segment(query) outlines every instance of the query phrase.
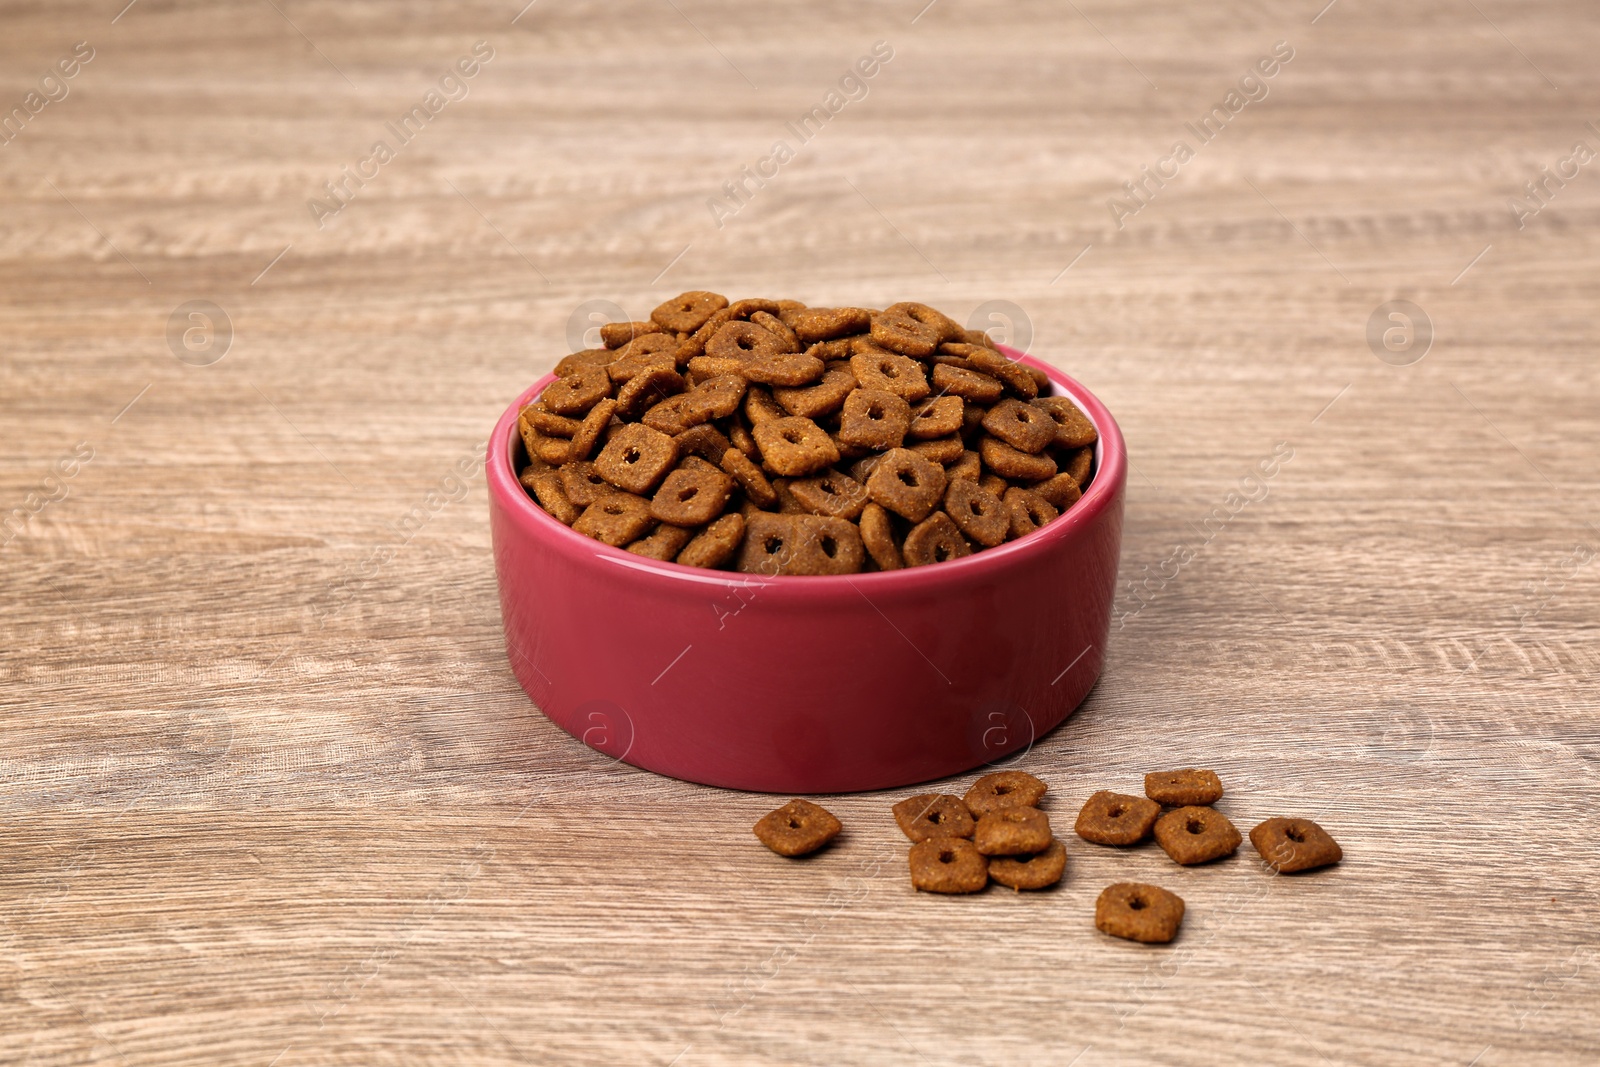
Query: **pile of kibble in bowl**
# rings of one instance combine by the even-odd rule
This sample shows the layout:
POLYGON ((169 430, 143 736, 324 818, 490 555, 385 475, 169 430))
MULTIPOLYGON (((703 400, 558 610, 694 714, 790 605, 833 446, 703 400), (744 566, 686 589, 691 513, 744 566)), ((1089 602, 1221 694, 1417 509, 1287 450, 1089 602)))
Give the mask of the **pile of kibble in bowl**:
POLYGON ((556 379, 520 413, 519 428, 528 459, 518 479, 543 509, 581 534, 654 560, 768 575, 825 575, 894 569, 950 561, 1028 534, 1076 504, 1092 475, 1096 429, 1071 399, 1050 395, 1047 375, 1001 354, 985 334, 967 329, 924 303, 898 303, 885 309, 808 307, 794 300, 728 299, 699 291, 683 293, 653 310, 650 321, 602 326, 603 348, 573 353, 556 365, 556 379))

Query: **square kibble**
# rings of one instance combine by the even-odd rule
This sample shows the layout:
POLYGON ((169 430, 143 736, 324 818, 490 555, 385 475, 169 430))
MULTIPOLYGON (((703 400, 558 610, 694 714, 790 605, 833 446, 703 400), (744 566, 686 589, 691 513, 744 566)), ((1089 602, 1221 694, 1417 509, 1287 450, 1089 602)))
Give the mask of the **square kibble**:
POLYGON ((1036 398, 1032 404, 1047 413, 1056 427, 1052 444, 1065 448, 1080 448, 1094 444, 1098 439, 1097 431, 1084 413, 1069 399, 1060 395, 1036 398))
POLYGON ((948 481, 944 502, 944 510, 968 540, 986 547, 993 547, 1003 542, 1010 531, 1010 511, 999 498, 981 487, 975 479, 955 478, 948 481))
POLYGON ((719 470, 703 470, 682 467, 669 473, 651 500, 651 515, 659 521, 685 527, 697 527, 710 522, 722 514, 732 495, 734 480, 719 470))
POLYGON ((745 518, 736 512, 724 515, 708 525, 685 546, 676 558, 676 562, 683 565, 707 568, 720 568, 730 561, 738 551, 744 536, 745 518))
POLYGON ((1145 777, 1145 794, 1152 800, 1169 807, 1212 805, 1223 796, 1223 786, 1217 774, 1213 770, 1191 769, 1149 773, 1145 777))
POLYGON ((921 891, 948 894, 964 894, 980 892, 987 885, 989 860, 970 841, 962 838, 932 838, 912 845, 908 857, 913 887, 921 891))
POLYGON ((977 823, 963 801, 952 795, 921 794, 895 803, 892 810, 897 824, 911 841, 918 842, 939 837, 972 838, 977 823))
POLYGON ((1097 900, 1095 910, 1095 925, 1102 932, 1114 937, 1145 943, 1166 943, 1172 941, 1180 928, 1185 908, 1183 900, 1175 894, 1156 886, 1139 883, 1116 883, 1103 890, 1097 900))
POLYGON ((1230 821, 1214 808, 1199 806, 1186 806, 1169 811, 1158 819, 1154 826, 1154 835, 1159 845, 1175 862, 1186 866, 1206 863, 1233 854, 1242 842, 1242 836, 1230 821))
POLYGON ((850 520, 857 519, 869 501, 865 486, 835 469, 816 475, 791 482, 789 490, 795 500, 810 513, 850 520))
POLYGON ((924 521, 941 502, 945 487, 945 473, 942 467, 908 449, 894 448, 886 452, 874 466, 866 482, 867 492, 872 501, 914 523, 924 521))
POLYGON ((997 403, 986 412, 982 421, 982 428, 1012 447, 1029 454, 1041 453, 1057 436, 1056 424, 1045 411, 1028 403, 1008 398, 997 403))
POLYGON ((987 813, 979 818, 973 836, 974 843, 980 852, 988 856, 1012 856, 1033 854, 1044 850, 1053 839, 1048 817, 1035 807, 1011 807, 987 813))
POLYGON ((903 559, 907 567, 928 565, 965 557, 971 554, 972 549, 948 514, 940 510, 916 525, 907 533, 902 549, 903 559))
POLYGON ((677 461, 677 447, 672 437, 641 424, 628 424, 612 433, 605 446, 594 461, 595 469, 607 482, 629 493, 644 494, 652 490, 677 461))
POLYGON ((831 841, 841 832, 842 826, 837 818, 820 806, 802 799, 794 799, 763 817, 754 825, 754 833, 761 842, 777 854, 788 857, 802 856, 815 852, 831 841))
POLYGON ((771 576, 847 574, 860 572, 865 553, 858 528, 847 520, 807 514, 772 514, 758 511, 747 517, 743 548, 737 566, 741 572, 771 576))
POLYGON ((923 365, 916 360, 896 353, 868 348, 866 352, 850 357, 850 369, 861 388, 891 392, 908 401, 916 401, 928 396, 930 391, 923 365))
POLYGON ((1150 799, 1101 790, 1095 793, 1086 801, 1076 821, 1075 832, 1085 840, 1099 844, 1117 846, 1131 846, 1144 840, 1150 833, 1161 812, 1161 806, 1150 799))
POLYGON ((919 402, 911 411, 911 419, 908 433, 913 439, 922 440, 947 437, 959 433, 963 426, 964 404, 960 397, 945 395, 919 402))
POLYGON ((839 439, 848 444, 881 451, 901 447, 912 417, 909 403, 895 393, 880 389, 856 388, 845 398, 840 420, 839 439))
POLYGON ((1275 817, 1261 823, 1249 832, 1251 842, 1266 863, 1279 873, 1293 873, 1312 870, 1339 862, 1343 855, 1341 847, 1320 825, 1308 819, 1275 817))
POLYGON ((574 523, 571 529, 614 547, 621 547, 644 536, 656 523, 650 513, 650 503, 642 497, 622 492, 616 492, 606 495, 587 507, 574 523))
POLYGON ((832 466, 840 460, 838 448, 828 434, 811 419, 794 416, 785 416, 756 424, 752 431, 767 469, 776 474, 788 477, 800 477, 832 466))
POLYGON ((977 816, 1014 807, 1036 807, 1048 791, 1048 785, 1037 777, 1022 771, 1005 770, 990 773, 979 778, 969 789, 964 798, 967 807, 977 816))
POLYGON ((1004 857, 1000 856, 992 857, 989 863, 989 877, 993 881, 1019 891, 1045 889, 1059 882, 1065 871, 1067 857, 1064 845, 1059 839, 1054 839, 1044 850, 1031 855, 1004 857))

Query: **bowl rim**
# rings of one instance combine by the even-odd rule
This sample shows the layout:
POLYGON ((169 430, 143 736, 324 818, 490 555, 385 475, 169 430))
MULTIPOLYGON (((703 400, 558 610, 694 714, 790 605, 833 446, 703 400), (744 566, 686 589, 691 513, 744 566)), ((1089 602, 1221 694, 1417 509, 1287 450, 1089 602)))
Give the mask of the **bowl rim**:
POLYGON ((1127 475, 1126 445, 1116 421, 1104 404, 1077 380, 1041 360, 1001 344, 997 348, 1013 360, 1044 371, 1058 390, 1076 403, 1096 428, 1095 475, 1083 496, 1060 517, 1020 538, 958 559, 926 566, 842 575, 762 575, 695 567, 644 557, 579 534, 540 507, 517 480, 511 457, 520 433, 515 430, 518 414, 556 377, 551 371, 523 391, 501 416, 490 438, 485 468, 490 494, 501 506, 507 518, 527 534, 570 559, 596 559, 633 571, 638 578, 672 584, 732 589, 756 585, 800 593, 832 594, 853 592, 866 596, 861 587, 886 594, 905 589, 922 589, 931 583, 962 584, 992 580, 1001 572, 1024 566, 1080 529, 1096 522, 1115 502, 1127 475))

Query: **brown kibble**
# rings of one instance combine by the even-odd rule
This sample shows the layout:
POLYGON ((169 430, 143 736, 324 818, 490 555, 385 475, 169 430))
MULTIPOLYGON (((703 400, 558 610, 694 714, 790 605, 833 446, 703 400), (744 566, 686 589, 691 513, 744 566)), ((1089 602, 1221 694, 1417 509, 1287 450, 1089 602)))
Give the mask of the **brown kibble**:
POLYGON ((569 462, 587 460, 593 449, 609 426, 614 413, 618 405, 616 400, 606 398, 595 404, 584 417, 570 443, 569 462))
POLYGON ((1145 774, 1145 793, 1152 800, 1169 807, 1190 806, 1210 806, 1224 795, 1222 784, 1217 774, 1211 770, 1191 769, 1145 774))
POLYGON ((1115 937, 1145 943, 1168 943, 1175 937, 1181 924, 1185 908, 1183 900, 1175 894, 1155 886, 1139 883, 1118 883, 1107 887, 1098 897, 1095 910, 1095 925, 1102 932, 1115 937))
POLYGON ((871 316, 870 332, 873 341, 885 349, 907 356, 920 358, 930 356, 940 342, 940 332, 903 311, 884 311, 871 316))
POLYGON ((636 338, 644 335, 662 332, 663 328, 659 323, 651 322, 634 322, 608 323, 600 326, 600 335, 602 343, 606 349, 620 349, 636 338))
POLYGON ((1057 427, 1048 414, 1030 404, 1008 397, 991 407, 983 418, 982 425, 988 432, 1019 451, 1031 454, 1039 453, 1056 438, 1057 427))
POLYGON ((747 390, 743 410, 745 416, 752 428, 766 422, 786 417, 788 413, 775 401, 771 392, 763 386, 752 386, 747 390))
POLYGON ((1080 837, 1093 843, 1116 846, 1131 846, 1144 840, 1150 833, 1161 811, 1160 805, 1149 799, 1102 790, 1095 793, 1086 801, 1076 821, 1075 830, 1080 837))
POLYGON ((1063 465, 1066 473, 1070 474, 1081 488, 1087 488, 1090 479, 1094 459, 1092 447, 1085 447, 1074 452, 1065 460, 1063 465))
POLYGON ((679 564, 707 568, 720 568, 732 559, 742 543, 745 529, 745 520, 739 512, 724 515, 709 525, 683 548, 676 559, 679 564))
POLYGON ((991 880, 1019 891, 1045 889, 1059 882, 1065 872, 1066 852, 1063 843, 1058 839, 1053 839, 1045 849, 1032 855, 997 856, 990 859, 989 876, 991 880))
POLYGON ((972 370, 939 363, 934 365, 932 372, 933 387, 941 393, 958 397, 981 404, 989 404, 999 400, 1005 388, 997 378, 972 370))
POLYGON ((749 316, 749 321, 765 330, 778 339, 781 352, 792 353, 801 351, 802 345, 794 331, 777 316, 764 310, 758 310, 749 316))
POLYGON ((838 450, 831 437, 812 420, 793 415, 758 423, 752 431, 767 469, 781 475, 793 477, 806 475, 833 465, 841 459, 838 450))
POLYGON ((669 397, 682 393, 687 387, 685 379, 670 366, 660 366, 650 368, 634 375, 618 389, 616 397, 616 413, 619 418, 632 421, 639 418, 642 413, 669 397))
POLYGON ((922 364, 911 358, 889 352, 854 354, 850 360, 850 369, 861 388, 889 391, 908 401, 922 400, 930 391, 922 364))
POLYGON ((986 813, 978 819, 973 839, 978 850, 988 856, 1006 856, 1029 855, 1043 851, 1053 839, 1048 817, 1036 808, 1016 806, 986 813))
POLYGON ((867 503, 859 519, 859 527, 864 546, 879 568, 886 571, 901 569, 905 564, 899 548, 894 539, 893 527, 887 511, 879 504, 867 503))
POLYGON ((756 323, 744 320, 732 320, 723 324, 706 344, 704 356, 745 364, 755 359, 781 355, 783 348, 779 338, 756 323))
POLYGON ((522 411, 521 416, 528 424, 542 434, 568 439, 574 436, 581 425, 581 420, 553 414, 535 405, 530 405, 522 411))
POLYGON ((690 411, 689 394, 685 393, 669 397, 649 407, 638 423, 674 438, 707 421, 703 404, 695 413, 690 411))
POLYGON ((723 512, 733 491, 734 480, 719 470, 705 471, 681 467, 668 474, 652 499, 651 515, 659 521, 685 527, 697 527, 710 522, 723 512))
POLYGON ((917 566, 943 562, 964 557, 972 553, 971 547, 962 536, 959 529, 945 512, 937 511, 911 529, 907 534, 902 549, 902 556, 907 566, 917 566))
POLYGON ((899 302, 887 307, 883 314, 888 315, 903 314, 934 331, 939 342, 960 341, 964 339, 964 329, 956 322, 930 306, 919 302, 899 302))
POLYGON ((587 507, 573 525, 575 531, 615 547, 621 547, 642 537, 656 523, 650 514, 650 504, 645 498, 624 492, 614 492, 606 495, 587 507))
POLYGON ((607 372, 614 383, 625 383, 648 370, 662 368, 673 370, 676 365, 675 359, 679 344, 674 337, 665 333, 656 333, 643 336, 631 341, 617 352, 617 358, 606 367, 607 372))
POLYGON ((1048 790, 1048 785, 1035 776, 1022 771, 1007 770, 990 773, 979 778, 970 788, 964 798, 969 809, 978 816, 1015 807, 1036 807, 1048 790))
POLYGON ((585 412, 601 399, 611 395, 612 381, 604 366, 584 365, 573 369, 571 373, 554 381, 541 393, 539 398, 550 412, 560 415, 572 415, 585 412))
POLYGON ((695 535, 693 530, 683 527, 662 523, 650 534, 626 546, 626 551, 635 554, 665 562, 672 562, 695 535))
POLYGON ((577 461, 569 463, 560 468, 559 473, 563 490, 568 499, 581 509, 597 501, 600 497, 618 491, 604 479, 590 462, 577 461))
POLYGON ((963 423, 964 405, 961 398, 956 396, 941 396, 919 402, 912 410, 908 434, 915 439, 931 439, 959 433, 963 423))
POLYGON ((793 481, 788 488, 796 502, 809 513, 852 520, 859 516, 868 502, 867 489, 860 483, 836 470, 829 470, 817 475, 793 481))
POLYGON ((777 315, 782 309, 783 301, 760 298, 746 298, 734 302, 725 309, 729 314, 730 318, 749 318, 755 313, 759 311, 773 315, 777 315))
POLYGON ((910 442, 905 447, 926 459, 941 466, 959 460, 965 450, 960 436, 953 435, 949 437, 910 442))
POLYGON ((1031 404, 1043 410, 1054 423, 1053 445, 1066 448, 1078 448, 1092 445, 1099 439, 1095 428, 1086 415, 1066 396, 1045 396, 1033 400, 1031 404))
POLYGON ((1154 824, 1154 835, 1158 843, 1176 863, 1187 866, 1205 863, 1234 853, 1244 838, 1229 820, 1214 808, 1201 806, 1187 806, 1167 812, 1154 824))
POLYGON ((844 399, 838 438, 845 443, 878 450, 899 448, 910 424, 911 410, 907 401, 896 393, 880 389, 856 388, 844 399))
POLYGON ((998 352, 975 346, 961 346, 964 350, 958 354, 965 355, 973 369, 998 379, 1008 389, 1023 399, 1031 400, 1038 395, 1039 387, 1037 381, 1028 369, 998 352))
POLYGON ((718 463, 723 455, 731 446, 730 439, 710 423, 705 423, 674 436, 679 456, 696 455, 713 463, 718 463))
POLYGON ((874 467, 866 483, 867 492, 872 501, 913 522, 923 522, 941 501, 945 487, 945 476, 943 468, 907 449, 895 448, 884 453, 874 467))
POLYGON ((991 493, 1003 499, 1004 494, 1011 486, 1004 478, 991 472, 981 474, 978 480, 980 486, 991 493))
POLYGON ((912 845, 908 856, 912 883, 916 890, 948 894, 962 894, 980 892, 987 885, 989 861, 976 848, 971 841, 961 838, 931 838, 912 845))
POLYGON ((720 459, 721 468, 735 478, 751 502, 761 508, 769 508, 778 502, 776 491, 758 465, 737 449, 726 449, 720 459))
POLYGON ((982 471, 981 460, 977 452, 966 450, 955 462, 946 468, 947 481, 960 480, 969 480, 975 483, 979 481, 982 471))
POLYGON ((871 326, 871 313, 864 308, 815 308, 783 309, 778 316, 792 328, 800 341, 804 343, 819 342, 866 332, 871 326))
POLYGON ((521 477, 522 484, 533 493, 539 504, 556 519, 566 525, 571 526, 582 512, 564 493, 560 476, 556 471, 547 469, 535 472, 525 471, 521 477))
POLYGON ((595 461, 595 470, 609 483, 629 493, 645 494, 655 487, 677 460, 677 450, 673 438, 642 424, 626 424, 613 433, 595 461))
POLYGON ((1031 490, 1059 511, 1064 511, 1081 498, 1082 494, 1080 486, 1070 473, 1063 471, 1051 478, 1031 486, 1031 490))
POLYGON ((948 481, 944 502, 944 509, 967 540, 985 547, 994 547, 1004 541, 1010 528, 1010 512, 1000 499, 981 487, 975 480, 961 478, 948 481))
POLYGON ((847 520, 807 514, 776 514, 756 511, 747 517, 745 535, 738 565, 740 572, 769 575, 831 575, 855 573, 861 570, 864 551, 858 528, 847 520))
POLYGON ((722 326, 735 317, 727 307, 712 313, 701 326, 691 333, 674 335, 680 339, 676 352, 676 361, 680 366, 693 361, 704 354, 710 340, 722 326))
POLYGON ((979 441, 979 452, 985 467, 1006 478, 1034 482, 1041 481, 1054 476, 1057 471, 1055 461, 1047 454, 1029 454, 1016 449, 997 438, 986 436, 979 441))
POLYGON ((1006 489, 1003 500, 1009 525, 1009 533, 1013 539, 1023 537, 1056 518, 1059 513, 1039 494, 1016 487, 1006 489))
POLYGON ((789 414, 814 419, 830 414, 840 409, 856 387, 855 378, 847 366, 838 366, 830 369, 825 369, 821 381, 814 385, 795 388, 774 388, 773 397, 789 414))
POLYGON ((892 810, 898 825, 911 841, 918 842, 935 838, 971 838, 977 823, 961 798, 950 795, 922 794, 905 799, 895 804, 892 810))
POLYGON ((688 291, 663 303, 652 311, 651 319, 667 330, 682 333, 692 333, 705 323, 715 312, 728 307, 728 300, 719 294, 703 291, 688 291))
POLYGON ((751 381, 778 387, 803 387, 819 381, 825 373, 825 363, 811 355, 795 353, 774 355, 753 358, 745 362, 741 373, 751 381))
POLYGON ((1315 869, 1339 862, 1342 858, 1342 848, 1320 825, 1308 819, 1275 817, 1266 820, 1250 831, 1250 840, 1264 861, 1279 873, 1293 873, 1315 869))
POLYGON ((815 852, 834 839, 842 829, 840 821, 824 808, 802 799, 794 799, 763 817, 754 825, 754 832, 760 841, 775 853, 788 857, 802 856, 815 852))
POLYGON ((616 358, 617 353, 607 348, 583 350, 562 358, 554 367, 553 372, 558 378, 563 377, 584 366, 598 366, 603 368, 616 358))

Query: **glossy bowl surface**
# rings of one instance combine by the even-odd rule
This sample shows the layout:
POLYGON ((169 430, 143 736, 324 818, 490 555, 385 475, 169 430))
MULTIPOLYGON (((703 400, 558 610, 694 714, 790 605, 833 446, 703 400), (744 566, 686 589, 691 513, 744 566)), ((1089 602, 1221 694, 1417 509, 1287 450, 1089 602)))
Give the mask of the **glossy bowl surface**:
POLYGON ((1108 410, 1079 383, 1037 360, 1006 352, 1049 373, 1057 393, 1073 398, 1099 431, 1094 476, 1082 499, 1059 518, 1021 539, 954 561, 898 571, 822 577, 768 577, 686 567, 643 558, 574 533, 528 498, 512 467, 521 452, 516 415, 553 377, 537 381, 506 410, 490 439, 486 466, 494 552, 509 660, 524 690, 551 720, 595 750, 647 770, 699 783, 757 791, 810 794, 891 788, 1011 761, 1071 714, 1096 682, 1104 659, 1118 564, 1127 465, 1123 437, 1108 410))

